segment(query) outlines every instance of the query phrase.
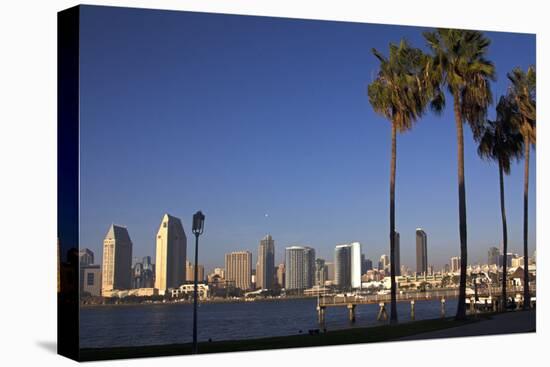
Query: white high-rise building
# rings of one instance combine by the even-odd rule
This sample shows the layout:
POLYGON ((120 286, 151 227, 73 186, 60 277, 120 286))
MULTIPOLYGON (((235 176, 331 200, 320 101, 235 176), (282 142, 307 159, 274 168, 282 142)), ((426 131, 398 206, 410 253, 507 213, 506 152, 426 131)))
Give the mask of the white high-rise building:
POLYGON ((354 242, 349 244, 340 244, 335 247, 335 257, 334 261, 335 265, 335 283, 340 289, 355 288, 361 288, 361 272, 362 268, 361 259, 361 244, 358 242, 354 242))
POLYGON ((358 242, 354 242, 349 245, 351 249, 351 277, 350 275, 351 281, 351 288, 361 288, 361 244, 358 242))
POLYGON ((127 289, 131 288, 132 243, 130 237, 126 228, 113 224, 110 227, 104 239, 103 246, 103 257, 102 282, 102 292, 107 291, 127 289))
POLYGON ((180 219, 165 213, 163 217, 157 233, 156 242, 156 265, 155 288, 158 289, 160 294, 164 294, 168 288, 177 288, 185 282, 186 278, 186 255, 187 239, 180 219))

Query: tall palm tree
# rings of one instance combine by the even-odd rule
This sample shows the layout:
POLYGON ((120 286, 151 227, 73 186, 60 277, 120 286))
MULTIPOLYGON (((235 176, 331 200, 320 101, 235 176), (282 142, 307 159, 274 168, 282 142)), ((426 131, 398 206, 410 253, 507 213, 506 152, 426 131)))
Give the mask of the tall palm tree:
MULTIPOLYGON (((485 159, 497 162, 499 171, 500 203, 501 209, 503 248, 503 253, 507 255, 508 243, 508 238, 505 205, 504 182, 504 174, 509 175, 512 161, 521 159, 523 152, 523 138, 519 130, 520 126, 515 102, 510 95, 501 97, 496 109, 497 113, 496 120, 492 121, 488 120, 483 128, 478 147, 478 154, 485 159)), ((502 296, 503 301, 507 299, 506 287, 507 283, 507 261, 503 260, 502 296)))
POLYGON ((391 304, 390 323, 397 322, 395 267, 396 262, 395 255, 395 189, 397 132, 401 133, 411 129, 413 125, 423 113, 428 100, 423 90, 423 71, 427 61, 427 56, 419 49, 410 47, 406 41, 402 40, 398 45, 390 43, 389 48, 389 54, 387 58, 375 49, 371 50, 380 63, 379 70, 376 78, 368 87, 368 94, 369 100, 375 112, 388 119, 391 124, 391 152, 390 175, 390 264, 391 289, 391 304))
POLYGON ((529 177, 529 162, 531 145, 535 146, 536 142, 536 72, 534 66, 530 66, 526 73, 520 68, 516 68, 510 73, 508 73, 508 77, 512 84, 510 91, 517 105, 519 111, 521 123, 520 131, 524 140, 524 156, 525 160, 524 179, 524 210, 523 231, 524 253, 524 309, 528 309, 530 304, 529 283, 528 260, 528 199, 529 177))
POLYGON ((464 167, 464 148, 463 123, 467 122, 472 130, 475 138, 479 138, 481 126, 486 119, 487 108, 492 102, 492 96, 489 82, 495 78, 495 69, 493 63, 485 58, 490 42, 481 32, 475 31, 451 29, 438 29, 432 32, 425 32, 424 36, 433 55, 428 76, 432 83, 434 92, 431 106, 434 111, 441 112, 445 105, 445 95, 442 88, 446 87, 453 98, 457 140, 458 182, 460 250, 461 258, 460 269, 460 285, 456 319, 464 319, 466 315, 465 299, 466 295, 467 237, 466 198, 464 167))

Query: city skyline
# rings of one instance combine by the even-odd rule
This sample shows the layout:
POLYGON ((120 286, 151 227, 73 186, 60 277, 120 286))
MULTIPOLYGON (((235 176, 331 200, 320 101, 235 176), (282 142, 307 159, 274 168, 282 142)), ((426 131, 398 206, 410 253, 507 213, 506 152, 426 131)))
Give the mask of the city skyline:
MULTIPOLYGON (((387 164, 389 127, 370 108, 365 90, 377 66, 369 47, 383 49, 405 36, 414 46, 426 49, 421 32, 427 28, 230 16, 210 14, 179 14, 176 20, 170 12, 155 14, 143 27, 140 12, 132 10, 104 19, 98 11, 90 8, 82 17, 82 114, 81 223, 80 246, 92 249, 99 259, 104 229, 112 222, 124 224, 130 233, 136 257, 154 256, 155 223, 167 211, 182 219, 183 227, 189 231, 192 212, 201 209, 207 215, 199 262, 209 269, 222 265, 224 254, 236 249, 248 249, 256 256, 257 241, 269 232, 277 239, 276 264, 283 262, 282 248, 295 244, 315 247, 318 257, 330 260, 335 243, 360 242, 367 257, 373 260, 389 252, 387 213, 387 164), (113 39, 107 36, 122 24, 126 30, 113 39), (246 29, 258 29, 259 39, 249 39, 246 29), (199 29, 204 31, 198 41, 189 36, 199 29), (134 45, 130 52, 120 52, 122 45, 134 45), (288 37, 299 29, 304 39, 288 37), (216 88, 193 88, 197 85, 216 85, 216 88), (238 77, 242 88, 233 88, 238 77), (180 49, 174 46, 177 42, 187 45, 180 49)), ((399 168, 397 229, 400 233, 401 264, 414 269, 414 229, 420 225, 429 235, 429 264, 441 268, 451 256, 459 256, 456 201, 454 134, 451 109, 447 108, 442 117, 427 114, 412 132, 400 138, 400 145, 399 168)), ((486 260, 487 248, 501 243, 497 187, 498 170, 478 158, 471 135, 467 130, 465 153, 468 178, 468 228, 470 263, 486 260)), ((535 64, 533 35, 485 32, 492 42, 488 54, 497 66, 497 81, 491 84, 496 98, 506 91, 506 72, 517 66, 535 64)), ((511 176, 505 179, 509 229, 509 252, 521 252, 521 165, 513 163, 511 176)), ((536 205, 530 205, 530 253, 536 249, 536 205)), ((536 201, 535 169, 531 169, 530 201, 536 201)), ((535 153, 531 165, 536 167, 535 153)))

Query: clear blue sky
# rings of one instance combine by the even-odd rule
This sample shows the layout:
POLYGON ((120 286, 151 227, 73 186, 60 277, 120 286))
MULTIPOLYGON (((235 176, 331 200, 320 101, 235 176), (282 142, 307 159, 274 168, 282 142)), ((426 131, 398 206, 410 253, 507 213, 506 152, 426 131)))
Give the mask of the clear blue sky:
MULTIPOLYGON (((103 238, 111 222, 127 226, 134 245, 134 256, 154 255, 155 235, 165 211, 182 219, 188 238, 188 257, 193 253, 194 239, 190 229, 192 214, 200 208, 206 215, 205 234, 201 237, 200 262, 210 268, 223 265, 224 252, 250 249, 256 262, 258 242, 265 233, 271 233, 275 239, 277 263, 282 261, 285 247, 296 243, 315 247, 318 256, 332 260, 335 244, 360 240, 367 257, 376 261, 382 253, 389 253, 389 179, 390 123, 374 113, 366 95, 367 84, 373 80, 378 64, 370 49, 374 47, 386 54, 389 42, 397 42, 404 37, 417 47, 426 48, 421 33, 427 28, 162 11, 84 6, 81 15, 81 246, 92 249, 100 263, 103 238)), ((423 227, 428 235, 428 262, 439 268, 459 252, 455 125, 450 103, 442 116, 427 114, 410 133, 398 136, 397 188, 397 229, 401 235, 402 263, 414 268, 415 227, 423 227)), ((488 247, 501 242, 497 165, 479 160, 470 132, 466 130, 465 154, 468 220, 468 243, 471 262, 486 261, 488 247)), ((496 63, 498 79, 492 86, 496 98, 505 92, 508 84, 506 73, 516 66, 535 65, 535 35, 486 32, 492 42, 488 57, 496 63)), ((510 250, 521 254, 523 164, 513 166, 511 176, 505 178, 510 250)), ((531 162, 530 211, 530 249, 535 249, 535 153, 531 162)))

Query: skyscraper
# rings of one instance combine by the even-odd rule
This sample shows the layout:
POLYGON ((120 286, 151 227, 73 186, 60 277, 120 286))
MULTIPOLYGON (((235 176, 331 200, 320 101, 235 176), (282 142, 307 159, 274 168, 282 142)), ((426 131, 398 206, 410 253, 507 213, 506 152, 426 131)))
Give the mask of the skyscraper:
POLYGON ((131 282, 132 244, 127 228, 112 224, 104 238, 103 247, 102 292, 112 290, 131 289, 131 282))
POLYGON ((428 274, 427 246, 427 235, 425 231, 421 228, 416 228, 416 270, 417 274, 428 274))
POLYGON ((274 241, 271 235, 266 235, 260 242, 258 250, 258 260, 256 272, 256 284, 257 288, 262 289, 272 289, 275 276, 274 254, 275 252, 274 245, 274 241))
POLYGON ((373 264, 372 260, 367 258, 366 260, 365 258, 365 272, 366 272, 373 269, 373 264))
POLYGON ((453 274, 454 273, 460 272, 460 257, 451 257, 450 262, 450 270, 453 274))
POLYGON ((395 260, 395 275, 400 277, 401 273, 400 252, 400 234, 396 230, 395 235, 395 250, 394 254, 395 260))
POLYGON ((301 290, 312 287, 314 280, 315 258, 315 250, 309 247, 295 246, 285 248, 285 290, 301 290))
POLYGON ((390 258, 388 255, 384 254, 382 255, 381 256, 379 262, 379 270, 383 270, 387 273, 385 274, 388 275, 390 270, 390 258))
POLYGON ((226 280, 235 283, 235 287, 244 290, 248 290, 252 288, 252 254, 248 251, 240 251, 236 252, 232 252, 225 255, 225 272, 226 280))
POLYGON ((186 250, 187 240, 181 220, 166 213, 163 217, 157 233, 156 242, 156 255, 155 266, 156 270, 155 285, 161 295, 169 288, 176 288, 183 284, 186 278, 186 271, 185 267, 186 261, 186 250))
POLYGON ((318 257, 315 261, 315 281, 314 285, 320 286, 324 286, 325 282, 328 278, 328 271, 326 263, 325 265, 325 260, 318 257))
POLYGON ((334 261, 334 284, 340 289, 349 289, 351 286, 351 247, 347 244, 343 244, 335 246, 334 261))
POLYGON ((496 247, 490 247, 488 251, 488 265, 495 265, 499 266, 500 264, 500 250, 496 247))
POLYGON ((362 266, 361 261, 361 244, 358 242, 354 242, 349 245, 351 249, 351 268, 350 266, 351 273, 350 277, 351 283, 351 287, 355 289, 361 288, 361 274, 362 276, 361 270, 362 266))

